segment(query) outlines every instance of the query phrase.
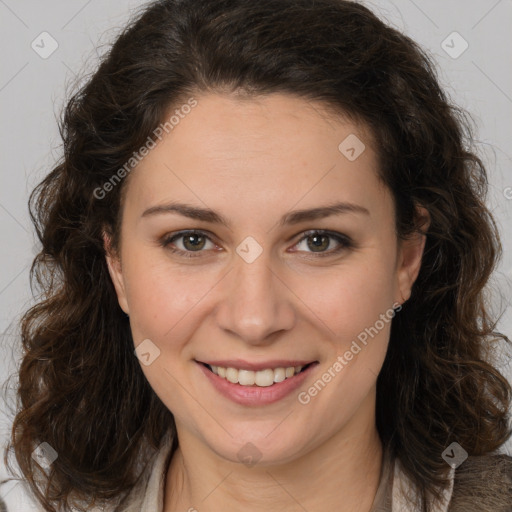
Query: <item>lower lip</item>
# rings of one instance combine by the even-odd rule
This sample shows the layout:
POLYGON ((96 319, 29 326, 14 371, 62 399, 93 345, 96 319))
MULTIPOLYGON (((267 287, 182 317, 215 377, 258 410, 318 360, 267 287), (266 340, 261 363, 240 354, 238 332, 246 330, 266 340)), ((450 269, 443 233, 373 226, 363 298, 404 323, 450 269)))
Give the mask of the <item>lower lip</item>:
POLYGON ((251 406, 267 405, 276 402, 295 391, 304 381, 317 365, 316 361, 303 371, 279 383, 275 383, 271 386, 263 387, 255 386, 243 386, 239 384, 234 384, 223 378, 215 374, 202 364, 197 362, 199 368, 217 390, 220 393, 234 402, 242 405, 251 406))

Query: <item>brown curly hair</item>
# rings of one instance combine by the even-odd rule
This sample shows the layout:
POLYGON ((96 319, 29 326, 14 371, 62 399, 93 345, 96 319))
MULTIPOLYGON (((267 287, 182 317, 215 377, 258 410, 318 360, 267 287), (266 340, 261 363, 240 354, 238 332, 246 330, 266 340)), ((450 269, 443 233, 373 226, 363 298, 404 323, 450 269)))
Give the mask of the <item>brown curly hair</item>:
POLYGON ((427 208, 431 219, 420 274, 400 314, 394 317, 387 356, 377 381, 377 428, 382 441, 420 490, 425 512, 431 509, 426 494, 447 483, 447 466, 440 454, 454 440, 473 456, 496 451, 511 434, 508 422, 512 387, 486 357, 497 343, 511 340, 497 331, 483 292, 500 256, 501 246, 496 224, 485 204, 488 178, 482 162, 470 147, 471 130, 467 115, 451 104, 439 86, 433 61, 412 40, 386 25, 364 6, 345 0, 162 0, 146 5, 120 35, 88 82, 69 100, 59 125, 63 143, 63 158, 30 195, 30 213, 42 246, 32 265, 30 277, 41 291, 37 304, 24 314, 21 325, 24 356, 19 369, 18 409, 6 458, 13 450, 20 469, 46 511, 113 503, 131 488, 145 463, 170 427, 177 447, 173 416, 151 389, 134 354, 129 321, 119 306, 107 268, 102 230, 111 232, 113 249, 117 249, 125 179, 99 200, 95 192, 115 174, 165 118, 169 108, 189 96, 214 91, 243 91, 254 96, 280 92, 319 102, 368 126, 377 142, 380 177, 389 188, 395 203, 397 236, 402 239, 419 229, 415 206, 427 208), (45 474, 30 456, 36 446, 46 441, 59 455, 45 474))

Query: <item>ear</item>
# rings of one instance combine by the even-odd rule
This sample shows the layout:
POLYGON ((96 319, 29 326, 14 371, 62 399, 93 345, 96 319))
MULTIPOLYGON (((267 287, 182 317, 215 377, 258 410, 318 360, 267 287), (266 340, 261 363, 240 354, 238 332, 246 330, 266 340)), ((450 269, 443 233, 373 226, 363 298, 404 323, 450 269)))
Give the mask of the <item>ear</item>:
POLYGON ((416 209, 419 221, 419 230, 415 232, 407 239, 399 241, 397 260, 397 278, 398 292, 401 296, 395 298, 397 303, 402 304, 410 298, 413 285, 417 278, 421 267, 422 258, 426 241, 426 234, 431 222, 430 215, 426 209, 418 206, 416 209))
POLYGON ((107 264, 110 276, 114 285, 118 299, 119 304, 122 310, 127 314, 129 314, 129 309, 126 294, 125 284, 121 264, 120 256, 112 249, 111 242, 111 236, 103 230, 103 238, 107 264))

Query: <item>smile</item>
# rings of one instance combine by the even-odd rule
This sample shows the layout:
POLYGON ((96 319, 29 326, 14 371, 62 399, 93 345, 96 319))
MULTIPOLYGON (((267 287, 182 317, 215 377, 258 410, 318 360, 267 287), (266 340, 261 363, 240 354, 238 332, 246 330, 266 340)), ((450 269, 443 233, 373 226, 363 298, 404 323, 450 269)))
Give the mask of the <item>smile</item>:
POLYGON ((195 361, 197 367, 212 387, 221 395, 240 405, 249 406, 260 406, 269 405, 291 395, 295 390, 299 388, 319 364, 318 362, 295 361, 292 363, 303 363, 296 366, 283 365, 285 361, 254 365, 237 361, 223 361, 224 365, 219 365, 220 361, 216 361, 217 364, 195 361))

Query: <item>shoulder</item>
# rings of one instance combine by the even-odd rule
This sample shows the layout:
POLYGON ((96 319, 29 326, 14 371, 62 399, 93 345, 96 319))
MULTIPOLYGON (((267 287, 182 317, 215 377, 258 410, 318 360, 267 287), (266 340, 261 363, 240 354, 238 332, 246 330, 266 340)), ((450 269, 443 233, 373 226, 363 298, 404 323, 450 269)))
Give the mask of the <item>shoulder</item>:
POLYGON ((449 512, 512 512, 512 457, 504 454, 494 454, 481 456, 471 456, 455 470, 452 498, 450 502, 449 512))

